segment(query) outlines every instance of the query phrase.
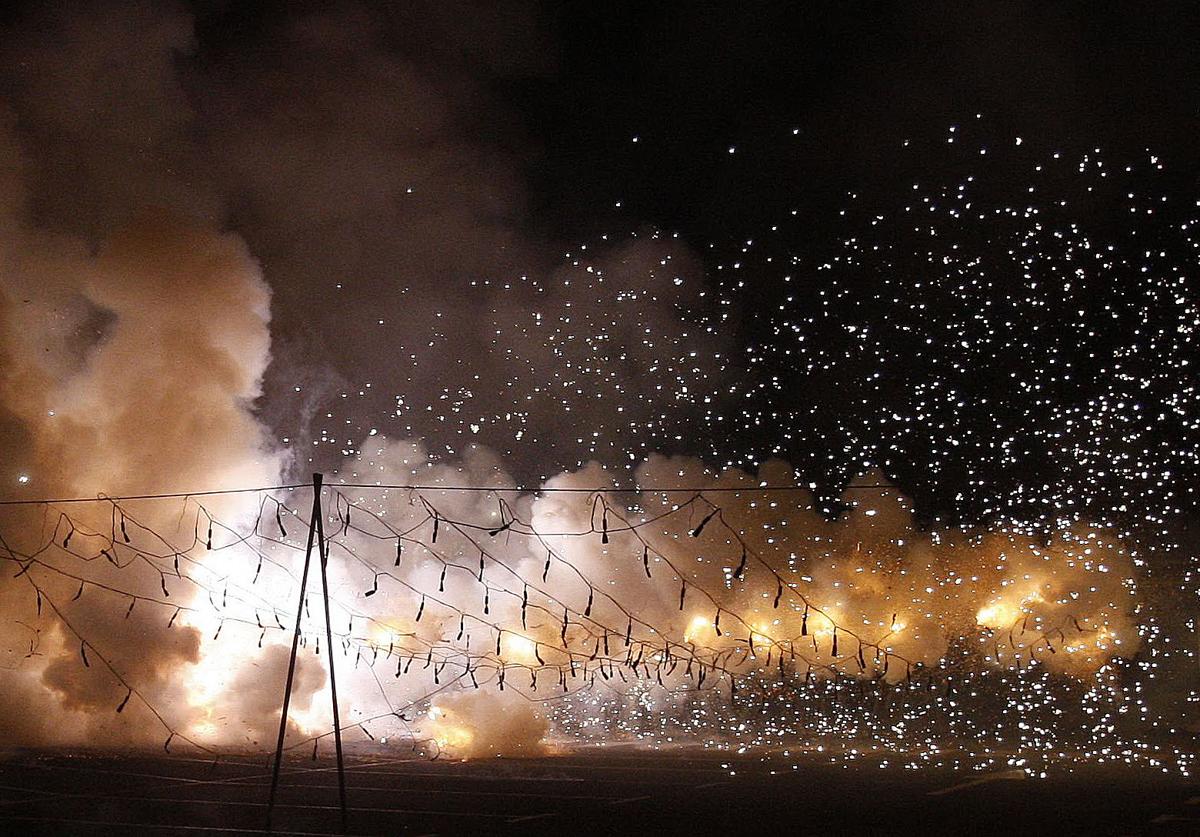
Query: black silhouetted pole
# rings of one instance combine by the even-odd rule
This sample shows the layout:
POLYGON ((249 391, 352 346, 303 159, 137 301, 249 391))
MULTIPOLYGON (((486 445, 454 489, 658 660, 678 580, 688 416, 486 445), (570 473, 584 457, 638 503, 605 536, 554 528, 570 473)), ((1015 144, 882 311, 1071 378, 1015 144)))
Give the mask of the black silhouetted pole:
POLYGON ((317 515, 316 521, 326 624, 327 654, 331 691, 333 719, 342 824, 343 833, 347 827, 348 812, 345 782, 343 752, 334 663, 335 659, 330 611, 327 571, 328 555, 328 547, 324 536, 322 515, 317 515))
POLYGON ((266 829, 271 831, 273 811, 276 799, 296 663, 301 635, 301 625, 314 540, 318 543, 327 629, 327 653, 329 660, 330 678, 333 701, 333 710, 343 832, 347 823, 347 809, 342 748, 334 671, 334 660, 331 625, 329 619, 329 601, 326 569, 327 559, 327 546, 324 541, 321 499, 323 474, 313 473, 313 503, 305 553, 305 561, 301 578, 295 626, 284 694, 266 818, 266 829))

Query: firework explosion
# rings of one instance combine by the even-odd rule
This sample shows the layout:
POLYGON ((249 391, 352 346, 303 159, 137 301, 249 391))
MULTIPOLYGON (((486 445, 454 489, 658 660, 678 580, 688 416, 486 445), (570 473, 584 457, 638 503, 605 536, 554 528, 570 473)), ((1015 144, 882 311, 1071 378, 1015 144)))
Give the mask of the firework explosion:
MULTIPOLYGON (((388 49, 388 26, 365 14, 290 18, 276 33, 281 48, 230 55, 197 50, 188 14, 140 9, 126 26, 72 12, 4 53, 11 106, 3 114, 0 448, 10 504, 0 512, 4 612, 3 743, 141 745, 263 750, 272 742, 298 601, 301 644, 287 746, 320 748, 331 725, 326 659, 337 664, 344 727, 366 741, 461 757, 543 753, 582 742, 701 743, 785 763, 809 751, 907 766, 1018 767, 1037 774, 1083 762, 1135 763, 1189 774, 1195 756, 1180 732, 1194 726, 1196 570, 1188 527, 1200 450, 1195 373, 1197 202, 1163 156, 1053 146, 1053 137, 1006 134, 982 114, 891 142, 894 188, 852 190, 819 211, 788 209, 748 237, 705 242, 620 218, 610 231, 566 247, 529 232, 514 155, 468 139, 473 126, 455 95, 488 99, 447 56, 399 58, 388 49), (299 596, 312 494, 294 474, 327 473, 319 551, 329 554, 330 623, 312 584, 299 596), (109 86, 76 90, 72 82, 116 48, 134 55, 109 86), (127 117, 99 125, 54 104, 62 91, 127 117), (74 174, 94 206, 68 212, 63 161, 84 140, 74 174), (72 503, 33 500, 98 494, 179 496, 72 503), (80 49, 65 36, 89 20, 94 49, 80 49), (456 242, 444 258, 429 241, 456 242), (154 49, 131 47, 150 31, 154 49)), ((737 141, 719 149, 732 165, 755 152, 737 141)), ((635 135, 630 155, 657 142, 635 135)))

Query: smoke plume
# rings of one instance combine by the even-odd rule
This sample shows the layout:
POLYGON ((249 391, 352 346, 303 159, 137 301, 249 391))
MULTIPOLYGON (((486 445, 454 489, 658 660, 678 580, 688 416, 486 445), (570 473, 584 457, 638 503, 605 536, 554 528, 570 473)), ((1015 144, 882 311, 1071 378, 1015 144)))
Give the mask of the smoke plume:
MULTIPOLYGON (((82 240, 41 230, 29 223, 19 155, 14 150, 0 199, 6 209, 2 292, 0 296, 0 352, 5 360, 0 378, 0 456, 7 485, 26 486, 40 496, 65 497, 171 491, 184 484, 198 490, 277 482, 285 460, 251 411, 269 360, 269 291, 242 240, 160 212, 146 212, 109 234, 94 251, 82 240)), ((160 594, 158 573, 123 572, 99 553, 101 537, 113 521, 113 508, 97 503, 72 508, 73 523, 65 523, 42 509, 17 508, 5 514, 5 550, 14 571, 4 573, 6 689, 8 740, 119 742, 142 739, 114 720, 113 711, 135 685, 153 704, 184 705, 177 674, 201 658, 199 631, 182 623, 166 631, 164 615, 100 588, 107 582, 138 595, 160 594), (73 600, 78 573, 39 575, 40 592, 29 584, 36 576, 12 578, 20 562, 47 539, 70 541, 91 566, 85 576, 97 582, 73 600), (90 643, 99 668, 102 654, 122 678, 81 665, 90 643), (47 622, 52 609, 62 619, 47 622)), ((140 526, 174 536, 180 525, 179 511, 159 505, 138 507, 140 526)), ((141 699, 130 704, 128 714, 149 731, 141 699)), ((236 507, 217 498, 211 509, 237 516, 236 507)), ((0 140, 13 151, 11 129, 0 140)))
POLYGON ((490 91, 504 80, 545 71, 536 21, 511 13, 378 12, 367 8, 263 17, 263 34, 239 50, 205 43, 182 5, 59 5, 21 18, 0 54, 0 474, 5 496, 100 497, 97 503, 8 506, 1 512, 0 743, 160 745, 181 736, 199 746, 260 748, 273 736, 298 604, 302 634, 289 743, 310 743, 330 729, 328 662, 336 664, 345 727, 360 739, 400 738, 461 757, 543 753, 557 733, 546 699, 563 694, 639 700, 650 688, 682 716, 695 696, 818 680, 896 686, 930 670, 1042 671, 1083 680, 1138 649, 1133 561, 1108 528, 1075 527, 1044 538, 1020 531, 923 530, 904 495, 875 472, 846 489, 843 515, 826 515, 808 492, 760 490, 798 479, 787 462, 716 472, 697 459, 655 456, 646 440, 668 426, 683 433, 706 393, 720 390, 727 363, 697 259, 672 237, 642 231, 589 248, 544 241, 531 230, 521 168, 528 145, 490 91), (313 467, 331 474, 322 521, 328 534, 332 648, 314 575, 303 601, 298 591, 311 496, 304 490, 105 502, 102 497, 273 486, 313 467), (620 474, 647 490, 620 492, 613 461, 642 463, 620 474), (428 490, 353 488, 351 484, 423 484, 428 490), (358 402, 350 419, 326 402, 358 402), (515 491, 532 474, 543 491, 515 491), (466 30, 476 51, 453 49, 466 30))

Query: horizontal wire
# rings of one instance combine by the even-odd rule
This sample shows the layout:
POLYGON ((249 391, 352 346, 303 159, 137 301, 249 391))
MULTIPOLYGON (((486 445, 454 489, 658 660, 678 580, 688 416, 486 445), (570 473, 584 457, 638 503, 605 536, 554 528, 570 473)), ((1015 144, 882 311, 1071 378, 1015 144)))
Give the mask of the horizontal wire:
MULTIPOLYGON (((700 487, 659 487, 637 486, 625 488, 607 486, 595 487, 560 487, 546 486, 538 487, 518 486, 512 487, 461 485, 406 484, 327 483, 330 487, 385 490, 530 493, 538 494, 553 493, 636 493, 663 494, 688 493, 738 493, 812 491, 816 490, 812 485, 782 484, 736 487, 724 486, 700 487)), ((155 494, 151 493, 132 495, 60 498, 0 499, 0 506, 130 501, 134 500, 171 499, 297 489, 311 487, 312 483, 296 483, 283 485, 155 494)), ((870 489, 874 490, 893 489, 899 491, 898 487, 890 484, 875 483, 845 486, 842 491, 870 489)))
MULTIPOLYGON (((738 493, 802 491, 814 491, 814 486, 797 484, 780 484, 734 487, 727 486, 699 487, 695 486, 669 487, 636 486, 625 488, 609 486, 589 487, 554 487, 550 486, 536 487, 521 486, 511 487, 421 484, 393 484, 329 483, 339 488, 381 489, 392 490, 484 492, 536 493, 638 493, 661 494, 688 493, 738 493)), ((876 483, 847 486, 842 490, 873 489, 899 489, 891 484, 876 483)))
POLYGON ((53 498, 31 499, 8 499, 0 500, 0 506, 105 502, 157 499, 173 499, 268 491, 294 489, 311 487, 312 483, 300 483, 272 486, 165 493, 152 493, 116 496, 102 495, 94 497, 53 498))

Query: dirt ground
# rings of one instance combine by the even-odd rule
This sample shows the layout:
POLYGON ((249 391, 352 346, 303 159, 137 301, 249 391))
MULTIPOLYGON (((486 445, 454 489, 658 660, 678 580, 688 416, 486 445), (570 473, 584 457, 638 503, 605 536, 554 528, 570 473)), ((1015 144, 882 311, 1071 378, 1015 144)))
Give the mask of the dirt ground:
MULTIPOLYGON (((348 834, 546 835, 605 834, 808 834, 833 835, 976 834, 1041 835, 1200 834, 1200 781, 1138 769, 1088 768, 1046 779, 1021 779, 1015 771, 998 770, 990 774, 882 769, 877 759, 836 766, 807 756, 795 761, 723 754, 696 749, 654 753, 619 747, 548 758, 461 763, 356 751, 347 761, 348 834)), ((0 756, 0 834, 262 834, 265 824, 271 765, 266 758, 201 759, 178 755, 128 755, 11 751, 0 756)), ((342 834, 335 763, 297 759, 286 763, 274 820, 275 834, 342 834)))

